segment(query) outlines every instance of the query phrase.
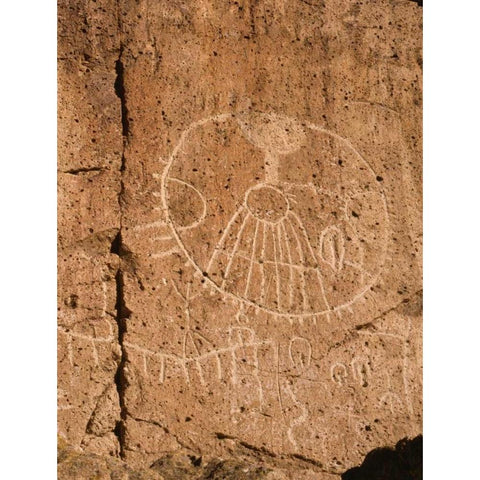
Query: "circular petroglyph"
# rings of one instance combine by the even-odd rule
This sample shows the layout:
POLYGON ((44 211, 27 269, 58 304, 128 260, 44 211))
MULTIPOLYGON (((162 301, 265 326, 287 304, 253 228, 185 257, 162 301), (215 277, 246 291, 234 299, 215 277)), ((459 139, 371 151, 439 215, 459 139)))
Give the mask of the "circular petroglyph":
POLYGON ((288 200, 281 190, 271 185, 261 184, 252 188, 246 193, 245 204, 250 213, 255 219, 269 223, 273 225, 277 224, 286 218, 289 208, 288 200))
POLYGON ((226 295, 277 315, 291 317, 326 314, 349 306, 364 295, 376 281, 385 258, 388 228, 386 201, 375 172, 347 140, 318 126, 275 114, 254 113, 240 115, 224 114, 202 120, 191 125, 183 134, 170 159, 162 177, 162 202, 175 238, 190 262, 212 287, 226 295))

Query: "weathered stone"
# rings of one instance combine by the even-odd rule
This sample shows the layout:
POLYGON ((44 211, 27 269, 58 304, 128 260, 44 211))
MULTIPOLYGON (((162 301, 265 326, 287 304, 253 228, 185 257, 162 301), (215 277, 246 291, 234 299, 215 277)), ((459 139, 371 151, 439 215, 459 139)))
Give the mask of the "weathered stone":
POLYGON ((116 76, 115 63, 119 50, 119 38, 114 1, 99 1, 95 2, 59 2, 58 15, 58 171, 58 315, 58 429, 72 444, 99 453, 118 455, 120 448, 117 436, 113 433, 119 418, 119 400, 114 380, 121 359, 116 314, 118 256, 111 253, 111 246, 120 228, 121 157, 123 148, 121 120, 121 105, 114 87, 116 76))
MULTIPOLYGON (((60 252, 58 267, 60 281, 58 291, 59 318, 58 331, 58 408, 59 432, 66 436, 73 445, 80 445, 92 435, 101 437, 114 430, 119 417, 119 400, 114 380, 121 357, 121 350, 118 344, 118 331, 115 315, 116 286, 115 277, 118 266, 118 257, 109 253, 102 254, 90 254, 87 249, 78 248, 60 252)), ((118 442, 110 437, 105 439, 105 449, 112 452, 112 440, 116 442, 115 453, 119 450, 118 442)))
POLYGON ((64 439, 59 438, 58 442, 57 471, 57 476, 58 480, 163 480, 163 477, 156 472, 148 469, 136 470, 131 468, 123 462, 108 456, 103 456, 92 453, 82 453, 66 443, 64 439))
POLYGON ((421 359, 422 312, 421 189, 421 8, 411 0, 364 2, 352 0, 166 1, 60 2, 59 118, 59 428, 71 443, 91 452, 118 455, 129 464, 142 469, 153 465, 166 478, 183 469, 185 478, 206 474, 208 464, 226 478, 321 478, 333 478, 360 463, 369 451, 418 435, 422 430, 421 359))
POLYGON ((201 475, 202 470, 201 466, 201 459, 183 452, 177 452, 177 453, 166 455, 152 464, 151 468, 155 471, 161 473, 165 480, 173 480, 180 478, 187 480, 197 480, 201 475))

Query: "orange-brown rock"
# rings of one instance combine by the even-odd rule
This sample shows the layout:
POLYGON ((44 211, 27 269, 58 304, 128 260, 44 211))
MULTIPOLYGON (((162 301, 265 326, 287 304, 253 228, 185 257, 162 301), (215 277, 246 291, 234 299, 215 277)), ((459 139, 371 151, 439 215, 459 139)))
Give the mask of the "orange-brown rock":
POLYGON ((92 453, 118 456, 133 468, 165 468, 184 458, 210 459, 219 472, 236 471, 230 460, 239 458, 273 478, 298 479, 333 478, 360 463, 370 450, 418 435, 422 431, 421 360, 422 307, 421 192, 421 7, 409 0, 366 2, 352 0, 114 1, 59 2, 59 430, 71 444, 92 453))
POLYGON ((153 470, 147 469, 133 469, 120 460, 109 456, 104 456, 93 453, 85 453, 77 450, 69 445, 64 439, 59 438, 58 442, 57 459, 57 476, 58 480, 142 480, 164 480, 162 476, 153 470))

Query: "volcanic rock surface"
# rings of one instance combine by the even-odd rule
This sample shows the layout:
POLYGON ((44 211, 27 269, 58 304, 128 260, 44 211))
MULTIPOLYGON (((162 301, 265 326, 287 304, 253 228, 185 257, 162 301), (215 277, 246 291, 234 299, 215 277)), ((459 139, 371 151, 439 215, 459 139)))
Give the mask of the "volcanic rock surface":
POLYGON ((211 472, 236 472, 238 478, 333 479, 360 463, 368 452, 422 432, 422 304, 421 51, 422 7, 409 0, 356 1, 352 0, 156 0, 60 0, 58 10, 59 149, 58 172, 59 281, 58 296, 58 430, 71 446, 89 455, 118 457, 129 467, 168 477, 169 459, 203 458, 211 472), (245 471, 233 462, 239 459, 254 467, 245 471))

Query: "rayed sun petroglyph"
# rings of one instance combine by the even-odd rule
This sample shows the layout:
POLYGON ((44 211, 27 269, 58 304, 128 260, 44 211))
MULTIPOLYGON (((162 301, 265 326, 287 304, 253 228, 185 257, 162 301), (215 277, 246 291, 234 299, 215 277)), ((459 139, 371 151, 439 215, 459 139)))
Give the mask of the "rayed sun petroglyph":
MULTIPOLYGON (((156 202, 154 222, 135 225, 132 231, 151 245, 152 272, 162 265, 152 291, 166 300, 158 325, 176 325, 149 339, 128 332, 123 342, 127 360, 126 369, 132 389, 188 392, 201 402, 215 398, 221 412, 228 417, 234 431, 248 419, 254 437, 261 432, 275 432, 271 440, 297 452, 310 451, 321 456, 327 441, 325 424, 333 414, 340 426, 352 432, 371 421, 371 417, 394 416, 400 411, 412 414, 407 375, 407 337, 386 332, 359 332, 346 352, 326 343, 326 326, 322 318, 342 330, 347 323, 331 321, 353 315, 354 304, 363 302, 381 274, 388 246, 389 226, 385 195, 374 171, 348 141, 315 125, 272 114, 226 115, 195 122, 184 132, 162 171, 155 174, 159 188, 151 193, 156 202), (385 342, 404 359, 386 368, 385 342), (280 332, 268 332, 266 326, 270 321, 287 320, 280 332), (375 395, 375 408, 363 411, 364 395, 375 395), (185 275, 169 272, 169 262, 177 262, 185 275), (218 312, 206 313, 214 301, 219 301, 218 312), (344 405, 346 394, 353 394, 355 399, 344 405), (380 348, 364 347, 363 336, 367 342, 380 348)), ((92 352, 93 365, 99 367, 98 348, 115 337, 112 328, 90 333, 59 329, 67 337, 68 362, 73 363, 79 341, 92 352)), ((109 324, 104 312, 102 320, 109 324)))
POLYGON ((378 277, 385 259, 388 235, 388 217, 385 198, 374 171, 348 141, 319 127, 274 114, 224 114, 193 123, 183 134, 161 176, 161 189, 159 193, 167 223, 178 246, 199 274, 203 275, 209 285, 226 296, 284 318, 321 317, 348 308, 367 293, 378 277))
POLYGON ((60 55, 58 200, 58 428, 70 445, 88 454, 118 456, 131 468, 149 470, 162 476, 171 465, 203 459, 197 474, 207 474, 210 458, 261 465, 267 476, 296 480, 336 478, 363 461, 368 451, 422 432, 422 394, 421 9, 413 2, 370 2, 307 0, 128 2, 78 2, 62 2, 60 55))
MULTIPOLYGON (((408 380, 408 336, 378 329, 357 332, 358 315, 372 315, 379 299, 373 289, 379 284, 390 243, 390 229, 386 198, 378 175, 349 141, 320 127, 275 114, 220 114, 194 123, 183 132, 169 159, 162 160, 153 176, 152 209, 147 221, 133 225, 133 240, 148 246, 141 261, 148 265, 153 298, 159 298, 158 338, 153 330, 148 339, 139 332, 127 335, 124 342, 132 391, 146 396, 158 391, 165 397, 179 391, 192 400, 198 412, 214 410, 220 418, 227 418, 231 435, 244 435, 252 442, 266 434, 270 447, 321 456, 327 451, 332 425, 336 425, 335 434, 363 439, 361 430, 375 421, 413 415, 408 380), (345 343, 328 339, 345 334, 345 343), (399 355, 390 363, 390 349, 399 355)), ((163 416, 161 404, 155 412, 163 416)), ((134 314, 139 325, 142 315, 134 314)), ((367 324, 371 316, 359 322, 367 324)), ((406 326, 407 318, 398 319, 406 326)))

